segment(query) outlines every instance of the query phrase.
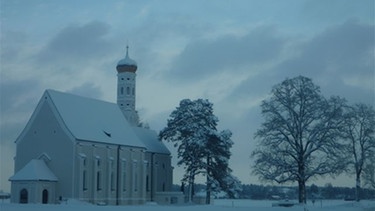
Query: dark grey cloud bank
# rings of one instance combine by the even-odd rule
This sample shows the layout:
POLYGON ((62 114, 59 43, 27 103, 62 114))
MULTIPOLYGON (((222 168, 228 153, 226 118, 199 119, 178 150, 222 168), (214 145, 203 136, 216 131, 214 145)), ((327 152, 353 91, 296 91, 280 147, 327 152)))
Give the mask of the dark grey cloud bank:
POLYGON ((64 28, 54 37, 46 45, 37 55, 37 61, 44 64, 46 63, 66 65, 67 63, 82 64, 86 64, 92 60, 103 57, 113 52, 115 46, 113 42, 108 39, 108 35, 110 31, 110 27, 108 24, 98 21, 93 21, 86 24, 78 25, 71 25, 64 28))
POLYGON ((200 39, 188 44, 182 53, 173 61, 171 69, 166 74, 171 78, 185 80, 185 82, 190 82, 198 80, 201 80, 223 71, 231 71, 235 74, 244 69, 240 68, 269 62, 278 57, 284 46, 285 40, 280 36, 275 27, 269 26, 262 26, 251 31, 244 36, 239 37, 232 35, 226 35, 213 40, 200 39))
POLYGON ((254 29, 244 36, 238 37, 227 35, 213 41, 200 39, 189 44, 173 62, 171 68, 165 72, 166 77, 179 83, 192 83, 226 72, 230 72, 234 75, 244 72, 254 72, 227 96, 232 99, 253 98, 263 96, 270 91, 272 86, 287 78, 303 75, 312 78, 317 85, 321 86, 323 93, 330 95, 340 95, 347 98, 351 101, 361 102, 369 104, 374 103, 374 50, 375 44, 374 25, 363 24, 355 20, 349 20, 341 24, 330 27, 310 37, 305 38, 288 36, 278 31, 275 27, 267 26, 259 27, 254 29), (368 80, 362 84, 351 84, 347 81, 355 80, 355 78, 368 80), (276 61, 275 65, 269 68, 258 68, 259 65, 270 63, 276 61), (287 58, 278 61, 283 56, 287 58))

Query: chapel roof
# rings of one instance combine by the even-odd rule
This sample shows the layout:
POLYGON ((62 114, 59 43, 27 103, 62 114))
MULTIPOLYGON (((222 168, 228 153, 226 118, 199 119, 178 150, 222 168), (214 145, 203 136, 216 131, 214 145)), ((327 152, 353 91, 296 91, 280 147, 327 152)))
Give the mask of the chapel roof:
POLYGON ((154 152, 164 154, 170 154, 170 152, 166 146, 164 145, 162 141, 160 141, 156 132, 156 131, 145 128, 138 127, 134 127, 134 130, 135 132, 143 143, 145 144, 148 152, 154 152))
POLYGON ((120 109, 117 104, 80 96, 52 90, 46 90, 45 95, 49 96, 63 121, 68 129, 77 140, 97 142, 145 148, 145 146, 139 139, 128 122, 124 117, 120 109))
POLYGON ((130 125, 117 104, 90 98, 80 96, 52 90, 46 90, 45 95, 50 98, 59 115, 68 129, 77 140, 96 142, 144 148, 148 151, 157 153, 170 154, 170 152, 162 142, 158 140, 156 132, 152 130, 138 127, 133 127, 130 125))
POLYGON ((11 181, 58 181, 58 179, 54 174, 48 167, 44 161, 39 159, 34 159, 28 162, 24 167, 11 177, 8 179, 11 181))

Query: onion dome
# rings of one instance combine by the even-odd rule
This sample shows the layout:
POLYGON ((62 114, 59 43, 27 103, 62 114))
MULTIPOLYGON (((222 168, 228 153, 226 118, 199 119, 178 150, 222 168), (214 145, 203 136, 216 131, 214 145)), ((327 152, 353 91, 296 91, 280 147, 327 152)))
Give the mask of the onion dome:
POLYGON ((120 60, 117 64, 116 68, 119 73, 124 72, 131 72, 135 73, 137 69, 137 63, 129 57, 128 53, 128 49, 129 47, 127 45, 126 54, 125 58, 120 60))

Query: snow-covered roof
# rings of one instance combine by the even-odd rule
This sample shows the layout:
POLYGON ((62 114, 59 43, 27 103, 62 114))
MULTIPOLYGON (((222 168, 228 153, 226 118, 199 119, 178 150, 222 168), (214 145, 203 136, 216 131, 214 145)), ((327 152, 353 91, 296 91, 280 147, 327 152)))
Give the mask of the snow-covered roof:
POLYGON ((140 139, 146 146, 148 152, 151 152, 165 154, 170 154, 170 152, 166 146, 158 139, 158 137, 157 133, 153 130, 148 129, 139 127, 135 127, 133 128, 135 132, 140 139))
POLYGON ((79 140, 98 142, 121 145, 145 148, 145 145, 141 142, 124 116, 117 104, 107 102, 103 101, 60 92, 53 90, 47 90, 44 96, 49 96, 52 102, 65 125, 75 138, 79 140))
POLYGON ((11 181, 58 181, 58 179, 54 174, 48 167, 43 160, 35 159, 33 159, 14 175, 8 179, 11 181))

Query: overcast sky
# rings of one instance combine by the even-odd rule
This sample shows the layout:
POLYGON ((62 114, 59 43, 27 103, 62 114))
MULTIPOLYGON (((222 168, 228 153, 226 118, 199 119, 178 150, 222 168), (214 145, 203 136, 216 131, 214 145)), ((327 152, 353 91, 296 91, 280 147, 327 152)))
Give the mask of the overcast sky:
MULTIPOLYGON (((214 111, 219 120, 219 129, 231 129, 234 143, 232 150, 231 166, 234 174, 244 183, 258 183, 256 177, 250 174, 250 154, 255 146, 253 137, 261 122, 260 103, 270 93, 272 86, 286 79, 301 75, 312 78, 325 96, 338 95, 347 99, 349 103, 375 104, 374 7, 374 0, 235 0, 190 0, 186 1, 166 0, 153 1, 97 0, 51 0, 0 0, 1 74, 1 114, 0 189, 9 191, 10 184, 7 179, 13 174, 14 141, 25 126, 45 89, 53 89, 112 102, 116 101, 117 72, 115 68, 118 61, 123 58, 128 43, 130 57, 138 62, 136 106, 142 121, 148 122, 152 129, 159 131, 165 126, 169 115, 184 98, 208 98, 214 105, 214 111)), ((311 181, 323 185, 328 182, 337 185, 354 186, 354 178, 334 179, 311 181)), ((175 167, 174 183, 179 183, 182 173, 181 168, 175 167)), ((177 150, 168 145, 173 154, 177 150)))

